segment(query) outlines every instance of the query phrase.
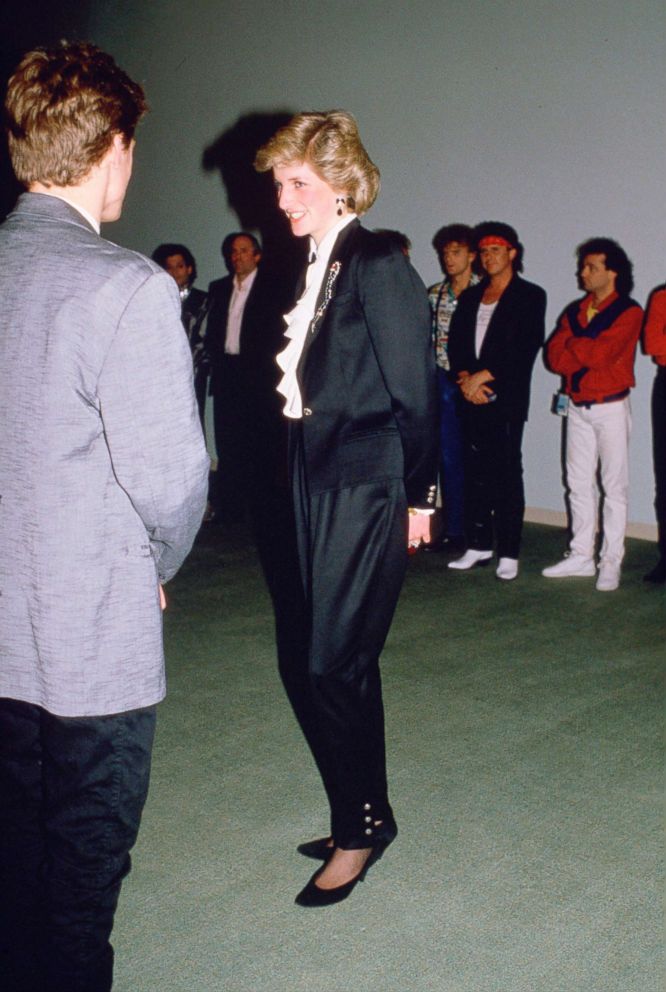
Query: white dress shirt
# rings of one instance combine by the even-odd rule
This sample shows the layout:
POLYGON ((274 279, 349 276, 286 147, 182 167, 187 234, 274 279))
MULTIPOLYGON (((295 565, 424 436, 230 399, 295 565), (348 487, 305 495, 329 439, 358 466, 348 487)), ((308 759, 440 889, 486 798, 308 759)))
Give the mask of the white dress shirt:
POLYGON ((229 305, 225 341, 225 354, 240 355, 240 342, 241 326, 244 309, 251 289, 257 274, 258 268, 250 273, 239 283, 235 275, 233 281, 233 288, 229 305))

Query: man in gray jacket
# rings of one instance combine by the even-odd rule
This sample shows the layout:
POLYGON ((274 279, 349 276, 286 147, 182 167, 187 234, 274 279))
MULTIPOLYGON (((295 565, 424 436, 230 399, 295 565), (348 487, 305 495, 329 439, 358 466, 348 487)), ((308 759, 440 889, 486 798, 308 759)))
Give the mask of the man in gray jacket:
POLYGON ((127 873, 147 791, 156 706, 165 693, 161 608, 164 602, 161 585, 173 576, 190 549, 205 507, 208 464, 193 392, 190 351, 182 328, 177 285, 156 264, 99 236, 100 223, 118 219, 131 172, 135 128, 146 107, 143 91, 105 53, 88 44, 65 44, 26 55, 9 82, 6 104, 10 153, 15 172, 28 189, 0 229, 0 659, 0 969, 4 991, 105 992, 111 988, 113 954, 109 939, 122 879, 127 873))

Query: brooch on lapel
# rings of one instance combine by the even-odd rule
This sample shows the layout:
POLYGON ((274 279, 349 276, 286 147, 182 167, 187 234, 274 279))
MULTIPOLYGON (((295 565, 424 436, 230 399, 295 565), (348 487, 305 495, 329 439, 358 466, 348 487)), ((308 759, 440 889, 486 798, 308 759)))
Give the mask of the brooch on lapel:
POLYGON ((314 333, 316 327, 326 310, 333 295, 333 287, 338 276, 342 266, 340 261, 336 261, 330 266, 324 290, 324 296, 314 315, 310 329, 311 333, 314 333))

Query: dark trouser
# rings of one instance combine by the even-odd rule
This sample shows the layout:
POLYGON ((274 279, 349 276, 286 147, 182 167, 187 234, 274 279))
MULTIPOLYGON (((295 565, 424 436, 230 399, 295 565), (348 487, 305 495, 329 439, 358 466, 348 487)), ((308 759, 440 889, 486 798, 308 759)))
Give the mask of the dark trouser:
POLYGON ((477 406, 468 405, 465 411, 465 438, 466 458, 465 465, 467 538, 470 547, 477 550, 491 550, 493 546, 493 522, 497 539, 497 556, 515 559, 519 558, 525 504, 521 450, 524 421, 507 421, 491 404, 477 406))
POLYGON ((437 372, 440 403, 440 444, 442 479, 442 492, 444 512, 444 534, 450 537, 463 537, 465 532, 464 495, 464 448, 460 406, 461 400, 460 390, 444 369, 438 368, 437 372))
POLYGON ((208 373, 206 368, 196 370, 194 376, 194 388, 201 426, 205 437, 206 432, 205 423, 205 407, 207 395, 208 383, 208 373))
POLYGON ((253 515, 260 514, 277 489, 287 490, 286 419, 282 413, 282 402, 275 390, 274 373, 258 363, 253 369, 239 356, 226 356, 217 366, 215 379, 214 408, 215 442, 218 460, 213 501, 216 509, 222 513, 231 512, 236 519, 239 511, 249 507, 253 515))
POLYGON ((659 367, 653 385, 651 402, 655 483, 655 506, 658 529, 658 536, 660 560, 666 562, 666 367, 659 367))
POLYGON ((248 479, 251 453, 248 446, 249 420, 246 386, 240 356, 226 355, 219 363, 216 370, 214 400, 214 420, 215 442, 218 460, 215 482, 214 504, 217 512, 237 514, 238 510, 246 505, 249 491, 248 479))
POLYGON ((281 674, 291 702, 321 774, 331 808, 331 832, 337 844, 347 849, 370 847, 394 835, 395 825, 388 799, 384 737, 384 723, 379 658, 392 620, 406 568, 406 502, 403 480, 382 481, 309 497, 301 459, 297 459, 294 487, 296 524, 301 570, 306 590, 309 631, 306 649, 281 665, 281 674))
POLYGON ((109 940, 121 884, 130 869, 129 850, 134 846, 147 793, 156 713, 154 707, 103 717, 65 718, 53 716, 37 706, 9 699, 0 699, 0 970, 3 992, 108 992, 112 985, 113 953, 109 940))

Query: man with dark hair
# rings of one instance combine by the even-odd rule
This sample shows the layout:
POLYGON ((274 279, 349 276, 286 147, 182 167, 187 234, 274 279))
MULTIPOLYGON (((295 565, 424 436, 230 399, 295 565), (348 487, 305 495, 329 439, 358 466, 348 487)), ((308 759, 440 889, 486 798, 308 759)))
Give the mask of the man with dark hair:
POLYGON ((287 309, 284 287, 261 266, 262 254, 258 240, 250 232, 235 232, 224 239, 221 250, 231 274, 210 283, 208 291, 209 305, 206 334, 211 366, 210 392, 214 402, 215 440, 218 458, 213 497, 214 509, 219 516, 235 519, 239 510, 256 500, 263 500, 264 486, 274 484, 281 454, 285 448, 283 419, 276 387, 280 375, 274 358, 280 348, 284 329, 283 315, 287 309))
POLYGON ((165 243, 158 246, 152 254, 152 259, 174 278, 178 287, 181 304, 181 319, 188 338, 192 355, 195 393, 202 426, 205 430, 205 407, 209 370, 209 361, 205 346, 205 321, 208 305, 207 294, 193 286, 197 273, 196 262, 192 253, 185 245, 177 243, 165 243))
POLYGON ((119 218, 131 173, 134 129, 146 108, 143 90, 92 44, 64 44, 27 53, 9 82, 5 107, 12 163, 27 189, 0 230, 0 493, 0 972, 4 992, 108 992, 112 984, 113 952, 109 939, 122 880, 127 873, 147 791, 157 704, 165 692, 161 610, 163 584, 174 574, 191 547, 205 506, 208 463, 193 395, 190 355, 180 322, 178 295, 173 281, 152 261, 100 238, 100 223, 119 218))
POLYGON ((493 530, 496 534, 498 562, 496 577, 506 582, 517 578, 525 502, 522 463, 522 439, 529 408, 532 369, 544 338, 546 295, 542 288, 521 278, 523 248, 513 227, 503 222, 487 221, 475 227, 474 242, 484 274, 483 281, 462 294, 451 322, 448 354, 464 401, 464 416, 467 552, 447 565, 453 570, 465 570, 489 563, 493 553, 493 530))
POLYGON ((656 565, 643 577, 645 581, 658 584, 666 583, 666 286, 660 286, 650 294, 643 333, 643 343, 646 354, 653 357, 656 367, 656 373, 652 390, 651 404, 654 472, 655 478, 655 504, 658 532, 658 544, 659 558, 656 565))
POLYGON ((566 472, 571 518, 570 550, 561 562, 544 569, 542 574, 548 578, 593 576, 596 570, 594 557, 597 516, 596 479, 598 466, 603 493, 603 537, 596 588, 601 591, 614 591, 619 585, 626 527, 629 483, 628 449, 631 426, 630 390, 634 385, 634 358, 642 320, 642 309, 629 295, 633 288, 632 264, 618 243, 608 238, 593 238, 577 248, 577 272, 579 284, 586 294, 583 299, 574 301, 564 311, 546 349, 547 365, 563 378, 567 417, 566 440, 566 472))
MULTIPOLYGON (((190 288, 196 280, 197 274, 196 260, 189 248, 179 243, 162 243, 152 253, 152 259, 173 277, 180 289, 190 288)), ((204 292, 197 290, 197 294, 201 297, 207 296, 204 292)))
POLYGON ((440 228, 432 239, 445 278, 428 289, 432 318, 432 330, 436 359, 439 397, 441 486, 443 505, 443 536, 440 542, 431 545, 432 550, 446 550, 459 553, 464 551, 466 546, 464 502, 464 453, 460 405, 462 401, 460 391, 452 374, 448 354, 448 342, 450 323, 462 292, 480 281, 473 269, 476 258, 473 229, 466 224, 454 223, 440 228))

